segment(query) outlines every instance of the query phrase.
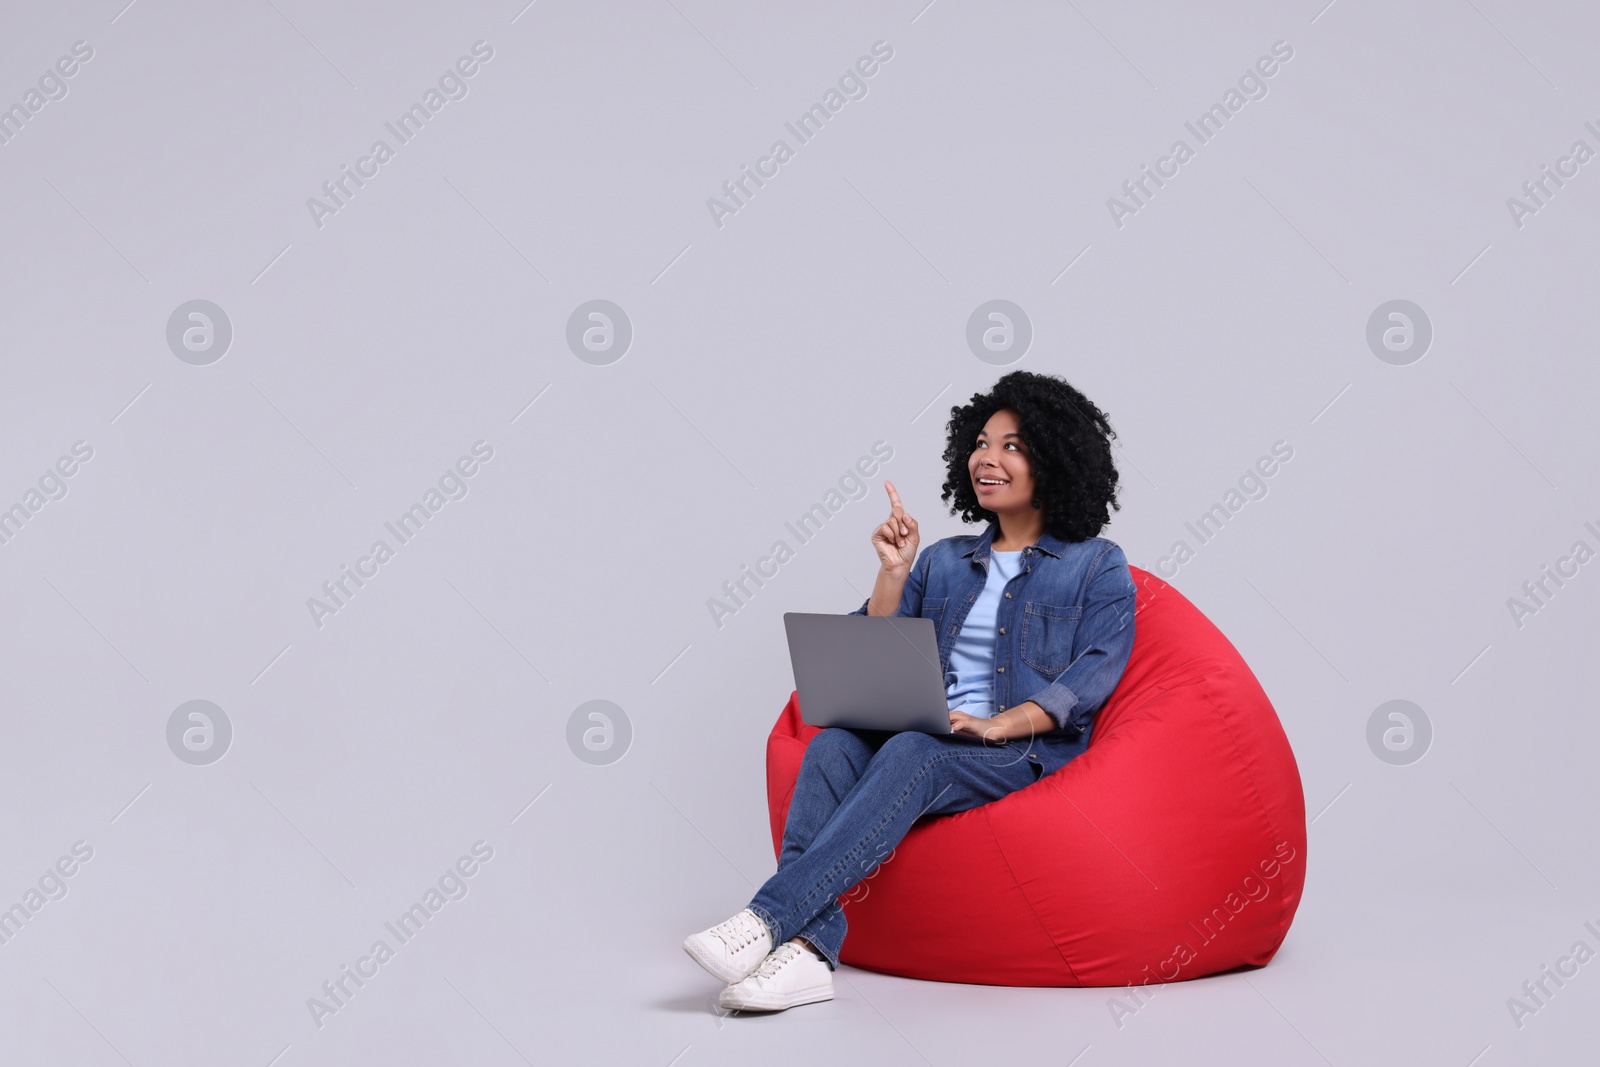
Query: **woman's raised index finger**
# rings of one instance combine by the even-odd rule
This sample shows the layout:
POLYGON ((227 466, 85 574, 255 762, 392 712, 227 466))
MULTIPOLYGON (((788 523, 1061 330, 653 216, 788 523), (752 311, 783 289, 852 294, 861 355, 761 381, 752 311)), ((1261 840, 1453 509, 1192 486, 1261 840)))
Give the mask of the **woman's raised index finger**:
POLYGON ((896 490, 891 482, 886 480, 884 483, 893 509, 898 510, 903 510, 903 506, 896 490))

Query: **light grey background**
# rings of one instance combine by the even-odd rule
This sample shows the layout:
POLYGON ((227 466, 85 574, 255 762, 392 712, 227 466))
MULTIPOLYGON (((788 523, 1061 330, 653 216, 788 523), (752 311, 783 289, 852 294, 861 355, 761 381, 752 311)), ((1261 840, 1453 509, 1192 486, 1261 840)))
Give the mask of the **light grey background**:
MULTIPOLYGON (((10 106, 81 39, 95 54, 0 152, 0 506, 16 503, 77 440, 94 455, 0 551, 4 742, 0 747, 0 906, 16 902, 79 840, 94 854, 0 951, 4 1062, 61 1064, 772 1063, 1585 1063, 1593 1060, 1600 962, 1590 962, 1519 1028, 1506 1002, 1600 923, 1595 836, 1595 625, 1600 563, 1589 563, 1519 628, 1506 602, 1600 523, 1593 315, 1600 162, 1591 162, 1519 228, 1505 202, 1600 123, 1599 22, 1581 3, 981 4, 482 3, 109 2, 6 6, 0 37, 0 103, 10 106), (719 1018, 715 984, 678 950, 683 936, 732 914, 773 867, 764 792, 763 741, 791 686, 780 614, 853 609, 872 583, 870 529, 887 511, 877 479, 719 629, 706 605, 880 439, 895 450, 885 468, 931 541, 963 530, 938 504, 944 418, 1002 372, 967 349, 967 316, 994 298, 1026 309, 1034 342, 1016 367, 1064 374, 1112 415, 1126 492, 1108 534, 1147 570, 1279 440, 1294 456, 1172 579, 1238 646, 1275 702, 1298 757, 1311 823, 1305 901, 1269 968, 1168 986, 1118 1027, 1105 991, 952 987, 841 969, 834 1002, 767 1018, 719 1018), (479 39, 495 54, 428 126, 319 229, 305 205, 479 39), (495 450, 468 487, 319 629, 306 605, 478 440, 495 450), (880 39, 895 53, 812 142, 718 229, 706 204, 880 39), (494 858, 337 1013, 315 1026, 307 1002, 480 839, 494 858), (1267 87, 1120 229, 1106 205, 1279 40, 1295 50, 1267 87), (595 298, 626 309, 635 337, 622 360, 596 367, 566 348, 567 316, 595 298), (1394 298, 1425 308, 1435 337, 1421 361, 1394 367, 1366 347, 1368 315, 1394 298), (166 347, 168 315, 195 298, 223 307, 235 334, 223 359, 194 367, 166 347), (1417 703, 1434 729, 1425 758, 1396 767, 1367 748, 1368 716, 1398 698, 1417 703), (209 766, 181 762, 166 745, 172 711, 203 698, 230 717, 232 747, 209 766), (633 728, 624 758, 598 766, 568 748, 568 717, 588 700, 614 701, 633 728)), ((985 922, 976 899, 951 901, 951 923, 985 922)))

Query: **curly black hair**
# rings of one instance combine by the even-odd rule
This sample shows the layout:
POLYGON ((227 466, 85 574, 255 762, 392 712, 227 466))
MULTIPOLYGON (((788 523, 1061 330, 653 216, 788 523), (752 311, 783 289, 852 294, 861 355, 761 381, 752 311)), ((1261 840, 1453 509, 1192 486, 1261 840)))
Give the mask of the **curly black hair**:
POLYGON ((988 394, 974 394, 967 405, 952 407, 947 429, 947 446, 943 454, 948 469, 940 499, 948 501, 951 513, 970 523, 993 521, 993 514, 979 504, 967 465, 978 435, 994 412, 1004 409, 1014 410, 1020 423, 1019 434, 1029 450, 1035 483, 1033 505, 1043 511, 1046 531, 1071 543, 1095 537, 1110 520, 1110 509, 1121 510, 1116 498, 1119 478, 1113 459, 1110 440, 1116 436, 1105 413, 1061 377, 1018 370, 1001 377, 988 394))

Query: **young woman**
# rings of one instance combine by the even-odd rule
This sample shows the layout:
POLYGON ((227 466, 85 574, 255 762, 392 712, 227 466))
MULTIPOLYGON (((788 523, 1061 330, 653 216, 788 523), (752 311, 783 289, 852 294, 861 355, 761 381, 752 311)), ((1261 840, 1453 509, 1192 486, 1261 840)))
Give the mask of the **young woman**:
POLYGON ((934 619, 949 701, 952 735, 825 728, 807 746, 788 814, 777 871, 738 915, 686 939, 684 949, 706 970, 728 984, 719 1001, 724 1008, 771 1011, 829 999, 847 923, 838 899, 881 864, 919 817, 969 810, 1035 783, 1085 750, 1094 716, 1121 678, 1134 638, 1135 588, 1121 548, 1098 535, 1118 505, 1108 417, 1061 378, 1017 370, 952 412, 944 457, 949 467, 941 496, 966 523, 988 521, 984 534, 945 538, 918 555, 919 531, 891 482, 885 482, 892 513, 871 535, 881 566, 870 598, 852 614, 919 616, 934 619))

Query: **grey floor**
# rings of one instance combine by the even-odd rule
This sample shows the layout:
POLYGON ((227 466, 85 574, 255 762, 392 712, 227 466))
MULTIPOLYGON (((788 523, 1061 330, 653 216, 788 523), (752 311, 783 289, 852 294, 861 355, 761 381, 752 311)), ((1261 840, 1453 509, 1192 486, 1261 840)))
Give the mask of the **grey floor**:
MULTIPOLYGON (((0 909, 0 1060, 9 1065, 698 1063, 1591 1064, 1600 992, 1594 645, 1600 598, 1593 307, 1600 198, 1596 16, 1582 4, 1402 3, 732 5, 696 1, 414 4, 115 0, 9 7, 0 41, 0 326, 0 909), (1199 605, 1237 645, 1275 702, 1298 757, 1310 820, 1305 900, 1270 967, 1163 987, 1129 1015, 1112 991, 959 987, 841 969, 835 1001, 769 1017, 724 1017, 680 939, 738 909, 773 866, 764 794, 763 741, 791 688, 781 614, 853 609, 870 586, 886 476, 932 540, 964 531, 938 501, 947 413, 1010 366, 1064 374, 1112 415, 1124 492, 1108 536, 1199 605), (735 603, 724 590, 782 540, 793 556, 735 603), (388 928, 433 888, 437 907, 404 941, 388 928), (1382 745, 1394 700, 1409 701, 1410 741, 1382 745), (348 967, 372 968, 338 1004, 323 992, 348 967), (788 127, 817 103, 830 117, 802 142, 788 127), (1227 524, 1202 541, 1188 525, 1221 503, 1227 524), (819 503, 828 520, 802 543, 789 526, 819 503), (1269 480, 1248 475, 1275 446, 1293 451, 1269 480), (1188 128, 1216 104, 1227 118, 1203 142, 1188 128), (878 447, 869 485, 850 472, 878 447)), ((985 922, 984 900, 952 901, 952 925, 985 922)))

